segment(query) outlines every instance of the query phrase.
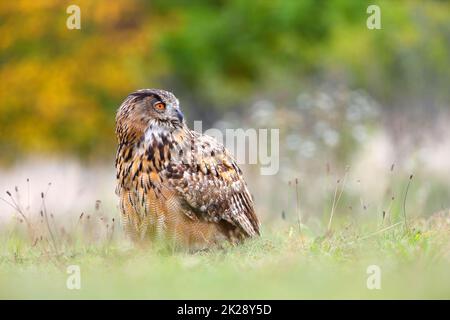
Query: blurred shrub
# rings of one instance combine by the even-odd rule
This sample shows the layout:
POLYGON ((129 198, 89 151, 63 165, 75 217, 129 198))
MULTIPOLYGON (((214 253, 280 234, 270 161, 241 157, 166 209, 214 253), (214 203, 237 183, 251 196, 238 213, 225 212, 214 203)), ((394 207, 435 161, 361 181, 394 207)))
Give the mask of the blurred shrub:
POLYGON ((81 30, 66 30, 66 8, 70 3, 57 0, 33 1, 22 0, 0 3, 0 161, 13 160, 26 153, 73 153, 85 158, 112 155, 114 115, 116 109, 127 93, 141 87, 164 87, 177 93, 190 119, 199 118, 212 122, 227 109, 238 109, 258 97, 277 98, 284 95, 297 95, 300 87, 326 79, 347 84, 351 87, 362 87, 379 101, 390 108, 417 105, 429 111, 449 106, 450 57, 450 3, 443 1, 378 1, 382 10, 382 30, 373 31, 366 28, 366 9, 368 1, 269 0, 265 1, 174 1, 78 1, 81 11, 81 30))

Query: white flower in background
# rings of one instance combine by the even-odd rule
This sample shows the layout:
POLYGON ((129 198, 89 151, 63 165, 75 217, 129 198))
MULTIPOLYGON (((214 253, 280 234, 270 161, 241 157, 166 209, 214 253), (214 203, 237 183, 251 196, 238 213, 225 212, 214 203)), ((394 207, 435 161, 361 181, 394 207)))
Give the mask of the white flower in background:
POLYGON ((336 146, 339 142, 340 138, 340 135, 336 130, 332 129, 328 123, 324 121, 319 121, 315 124, 314 128, 314 132, 317 137, 322 139, 326 145, 332 147, 336 146))
POLYGON ((310 158, 314 156, 317 148, 315 143, 309 139, 301 144, 300 151, 301 156, 305 157, 306 158, 310 158))
POLYGON ((322 136, 325 143, 327 145, 331 147, 332 147, 336 146, 339 142, 340 138, 340 136, 338 132, 332 129, 327 129, 323 134, 322 136))
POLYGON ((378 106, 375 101, 372 100, 365 92, 355 91, 351 93, 349 101, 349 107, 347 110, 347 120, 355 122, 365 119, 376 117, 378 114, 378 106))
POLYGON ((362 125, 356 125, 352 130, 352 134, 355 139, 356 140, 360 143, 362 143, 366 141, 368 137, 368 133, 366 127, 362 125))
POLYGON ((349 121, 353 122, 357 122, 361 120, 362 116, 360 106, 353 101, 353 103, 350 104, 347 109, 346 115, 346 119, 349 121))
POLYGON ((314 133, 319 137, 321 137, 325 131, 329 130, 330 127, 328 123, 324 121, 319 121, 321 120, 317 121, 315 125, 314 126, 314 133))
POLYGON ((252 109, 252 113, 251 117, 254 122, 258 125, 264 125, 269 123, 273 120, 274 110, 275 112, 275 107, 273 103, 267 100, 260 100, 253 104, 252 109))
POLYGON ((366 102, 364 105, 364 112, 366 116, 366 117, 373 118, 378 116, 379 114, 379 105, 372 99, 368 97, 367 98, 366 102))
POLYGON ((325 111, 330 111, 335 107, 333 99, 328 95, 325 93, 321 92, 318 96, 317 101, 316 103, 318 108, 325 111))

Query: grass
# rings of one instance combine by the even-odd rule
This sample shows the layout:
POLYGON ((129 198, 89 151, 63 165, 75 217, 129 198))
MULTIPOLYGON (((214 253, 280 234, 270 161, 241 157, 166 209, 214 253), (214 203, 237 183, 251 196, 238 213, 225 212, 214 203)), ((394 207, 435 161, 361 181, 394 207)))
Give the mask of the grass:
MULTIPOLYGON (((175 252, 160 244, 138 249, 125 240, 118 223, 100 201, 96 202, 93 210, 74 216, 54 215, 55 207, 46 204, 50 183, 40 195, 37 207, 30 204, 30 183, 27 179, 27 195, 22 197, 17 187, 0 199, 16 212, 13 220, 0 226, 0 299, 32 299, 36 298, 81 299, 285 299, 362 299, 450 299, 450 213, 448 209, 425 217, 418 213, 431 211, 424 210, 423 193, 418 186, 426 186, 426 180, 411 176, 388 186, 381 206, 375 205, 376 201, 351 192, 347 186, 356 179, 346 172, 330 186, 323 216, 309 216, 304 214, 315 211, 303 200, 317 189, 300 185, 297 179, 289 183, 290 205, 277 219, 275 211, 263 224, 262 236, 235 247, 196 253, 175 252), (81 273, 81 290, 69 290, 66 285, 69 275, 66 268, 74 265, 79 266, 81 273), (381 289, 367 289, 368 269, 373 264, 381 269, 381 289)), ((444 198, 437 197, 437 204, 448 196, 444 193, 444 198)))
POLYGON ((299 231, 298 225, 285 222, 276 223, 264 230, 261 238, 248 241, 241 246, 193 254, 171 251, 163 247, 135 248, 126 243, 119 232, 114 235, 108 234, 102 239, 77 223, 65 239, 55 234, 56 251, 48 234, 35 244, 27 234, 25 225, 19 222, 4 228, 0 245, 0 299, 60 298, 65 299, 93 298, 156 299, 302 299, 324 298, 328 299, 349 298, 389 299, 393 298, 408 299, 425 298, 450 299, 450 293, 450 216, 448 211, 427 218, 410 221, 408 230, 402 221, 385 227, 380 227, 370 223, 360 224, 338 221, 335 228, 321 235, 315 234, 305 226, 299 231), (81 290, 69 290, 66 286, 68 275, 66 271, 69 265, 79 265, 81 272, 81 290), (381 269, 381 290, 368 290, 366 283, 368 277, 367 268, 371 265, 378 265, 381 269))

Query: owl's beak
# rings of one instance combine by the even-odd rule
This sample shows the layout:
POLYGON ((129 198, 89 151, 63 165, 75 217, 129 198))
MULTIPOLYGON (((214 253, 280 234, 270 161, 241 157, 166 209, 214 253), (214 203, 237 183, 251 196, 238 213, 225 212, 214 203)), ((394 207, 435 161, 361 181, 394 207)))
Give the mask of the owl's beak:
POLYGON ((177 117, 181 124, 183 122, 184 116, 182 112, 178 109, 175 109, 175 112, 177 117))

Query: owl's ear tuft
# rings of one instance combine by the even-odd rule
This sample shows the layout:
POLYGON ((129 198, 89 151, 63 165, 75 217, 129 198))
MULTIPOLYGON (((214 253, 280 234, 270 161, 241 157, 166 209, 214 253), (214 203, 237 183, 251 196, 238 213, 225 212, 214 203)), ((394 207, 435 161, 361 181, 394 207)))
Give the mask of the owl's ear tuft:
POLYGON ((145 90, 139 90, 128 95, 130 96, 128 97, 137 98, 136 101, 141 100, 142 100, 147 97, 153 97, 158 100, 161 100, 161 97, 157 94, 151 91, 145 90))

